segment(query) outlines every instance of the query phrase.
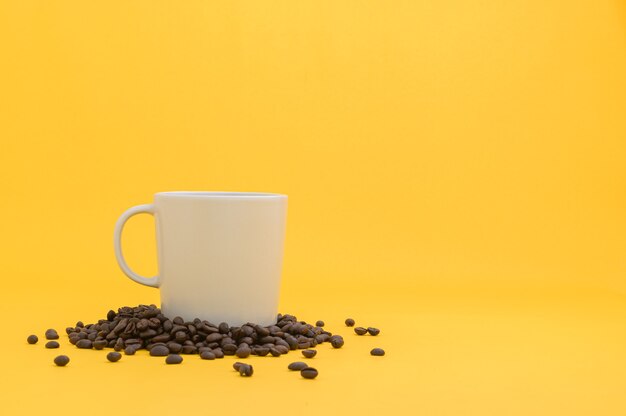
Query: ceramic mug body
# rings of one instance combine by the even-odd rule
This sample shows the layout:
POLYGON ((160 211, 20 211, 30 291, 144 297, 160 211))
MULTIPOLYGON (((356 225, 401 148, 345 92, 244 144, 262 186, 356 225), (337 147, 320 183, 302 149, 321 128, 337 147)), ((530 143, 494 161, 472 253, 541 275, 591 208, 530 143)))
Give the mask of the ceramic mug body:
POLYGON ((286 221, 287 196, 279 194, 224 192, 162 192, 155 195, 153 204, 141 205, 128 210, 119 218, 115 231, 115 249, 118 263, 126 275, 139 283, 160 288, 162 312, 169 317, 181 316, 186 320, 198 318, 217 324, 224 322, 235 325, 251 322, 267 325, 274 323, 277 315, 286 221), (123 226, 127 219, 138 213, 149 213, 155 216, 159 275, 152 278, 145 278, 134 273, 127 265, 122 254, 120 241, 123 226))

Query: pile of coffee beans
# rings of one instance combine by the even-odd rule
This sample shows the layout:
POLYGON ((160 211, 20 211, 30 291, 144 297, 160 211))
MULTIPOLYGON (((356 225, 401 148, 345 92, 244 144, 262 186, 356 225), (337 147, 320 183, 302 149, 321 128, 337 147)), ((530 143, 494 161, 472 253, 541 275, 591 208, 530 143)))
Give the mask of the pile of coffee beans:
MULTIPOLYGON (((304 357, 310 359, 316 356, 317 350, 311 349, 327 341, 334 348, 341 348, 344 344, 343 337, 324 330, 324 321, 318 320, 315 326, 299 320, 293 315, 279 313, 275 324, 263 326, 252 323, 232 327, 223 322, 218 324, 196 318, 189 322, 180 317, 170 319, 164 316, 159 308, 154 305, 140 305, 136 307, 122 307, 116 312, 110 309, 105 320, 101 319, 96 323, 86 325, 80 321, 73 327, 65 328, 70 343, 81 349, 96 349, 113 348, 105 357, 112 363, 119 361, 122 357, 121 350, 126 355, 134 355, 137 350, 144 349, 149 351, 150 356, 165 357, 166 364, 179 364, 183 362, 182 354, 198 354, 203 360, 211 360, 223 358, 228 355, 246 358, 252 355, 277 357, 299 349, 304 357)), ((318 371, 303 362, 294 362, 288 365, 289 370, 299 371, 302 377, 312 379, 318 377, 318 371)), ((57 330, 49 329, 45 332, 46 348, 60 348, 57 330)), ((251 365, 239 362, 235 362, 234 367, 242 377, 251 377, 254 371, 251 365)), ((354 327, 355 334, 377 336, 381 330, 371 327, 354 327)), ((53 359, 56 366, 66 366, 70 360, 67 356, 61 355, 53 359)), ((369 353, 374 356, 385 356, 385 351, 380 348, 374 348, 369 353)), ((28 344, 36 344, 39 340, 35 334, 27 337, 28 344)), ((349 318, 344 321, 347 327, 355 326, 355 319, 349 318)))
POLYGON ((342 337, 324 330, 322 326, 314 326, 298 320, 294 315, 278 315, 276 323, 269 326, 262 326, 252 323, 232 327, 225 323, 216 324, 196 318, 192 321, 186 321, 180 317, 169 319, 154 305, 140 305, 136 307, 122 307, 116 312, 112 310, 108 312, 107 317, 93 324, 85 324, 79 322, 73 327, 66 328, 70 342, 79 348, 88 349, 112 348, 116 351, 123 351, 127 355, 131 355, 140 349, 148 350, 151 356, 167 357, 171 354, 199 354, 204 359, 222 358, 226 355, 235 355, 239 358, 245 358, 251 355, 264 356, 271 355, 276 357, 298 349, 306 350, 328 341, 335 348, 341 348, 345 342, 342 337))

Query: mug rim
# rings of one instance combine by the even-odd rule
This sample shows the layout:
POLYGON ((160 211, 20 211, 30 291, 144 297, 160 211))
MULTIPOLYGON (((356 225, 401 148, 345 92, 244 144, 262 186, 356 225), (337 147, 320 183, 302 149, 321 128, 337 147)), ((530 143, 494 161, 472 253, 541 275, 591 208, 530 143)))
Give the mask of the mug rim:
POLYGON ((287 195, 275 193, 253 192, 218 191, 166 191, 156 193, 155 196, 183 197, 202 198, 287 198, 287 195))

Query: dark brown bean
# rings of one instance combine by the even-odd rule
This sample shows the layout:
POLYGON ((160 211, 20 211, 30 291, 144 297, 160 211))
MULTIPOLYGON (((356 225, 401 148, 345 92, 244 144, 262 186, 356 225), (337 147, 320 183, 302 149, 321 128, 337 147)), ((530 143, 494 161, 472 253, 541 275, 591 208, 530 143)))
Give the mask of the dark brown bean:
POLYGON ((324 327, 325 325, 324 321, 320 320, 319 319, 316 323, 316 326, 319 327, 324 327))
POLYGON ((281 354, 275 347, 271 347, 270 350, 271 355, 275 357, 277 357, 281 355, 281 354))
POLYGON ((224 358, 224 354, 221 348, 216 348, 212 350, 212 351, 216 358, 219 359, 224 358))
POLYGON ((305 349, 307 350, 302 350, 302 355, 306 358, 313 358, 317 354, 317 350, 309 349, 305 349))
POLYGON ((27 337, 27 342, 30 344, 36 344, 38 341, 38 337, 35 335, 31 335, 27 337))
POLYGON ((378 328, 368 327, 367 330, 368 333, 373 336, 377 336, 380 332, 380 330, 378 328))
POLYGON ((288 369, 294 371, 300 371, 303 369, 308 367, 308 365, 306 363, 302 362, 293 362, 288 365, 288 369))
POLYGON ((344 345, 344 341, 342 337, 337 335, 330 337, 330 341, 333 348, 340 348, 344 345))
POLYGON ((315 368, 309 367, 305 367, 307 368, 303 368, 300 372, 302 376, 303 377, 307 379, 313 379, 317 377, 318 376, 318 372, 315 368))
POLYGON ((70 362, 70 358, 68 356, 64 355, 60 355, 54 358, 54 362, 57 366, 61 366, 62 367, 66 365, 70 362))
POLYGON ((289 348, 282 345, 277 345, 274 347, 279 353, 283 354, 287 354, 289 352, 289 348))
POLYGON ((183 362, 183 358, 181 355, 175 354, 171 354, 167 356, 166 361, 165 359, 166 364, 179 364, 183 362))
POLYGON ((253 369, 252 365, 246 364, 241 364, 238 369, 239 372, 241 376, 248 377, 252 376, 253 374, 253 369))
POLYGON ((379 348, 375 348, 370 351, 370 353, 371 355, 376 356, 383 356, 385 355, 385 351, 383 349, 379 348))
POLYGON ((46 329, 45 335, 46 339, 50 340, 54 340, 59 339, 59 336, 56 330, 54 329, 48 329, 47 331, 46 329))
POLYGON ((106 357, 108 361, 112 362, 116 362, 120 360, 122 358, 122 354, 118 352, 112 351, 114 352, 109 352, 106 357))
POLYGON ((255 347, 254 350, 257 356, 265 356, 269 354, 270 350, 269 348, 265 347, 255 347))
POLYGON ((212 360, 216 359, 216 355, 211 351, 203 351, 200 355, 201 358, 205 360, 212 360))
POLYGON ((345 325, 349 327, 353 327, 355 324, 355 323, 354 319, 350 318, 349 318, 345 320, 345 325))
POLYGON ((95 339, 97 340, 93 341, 93 348, 97 350, 101 350, 107 346, 107 341, 105 340, 99 339, 101 340, 95 339))
POLYGON ((170 352, 166 345, 157 345, 150 349, 150 355, 153 356, 165 356, 169 355, 170 352))
POLYGON ((61 347, 60 346, 60 344, 56 341, 49 341, 45 344, 45 348, 52 349, 61 347))
POLYGON ((358 335, 364 335, 369 331, 365 328, 361 327, 356 327, 355 329, 354 327, 354 332, 358 335))
POLYGON ((246 345, 248 344, 244 344, 244 345, 240 347, 236 350, 235 355, 239 358, 245 358, 249 357, 251 353, 251 349, 246 345))
POLYGON ((81 339, 76 343, 76 347, 83 349, 91 349, 93 346, 93 342, 87 339, 81 339))

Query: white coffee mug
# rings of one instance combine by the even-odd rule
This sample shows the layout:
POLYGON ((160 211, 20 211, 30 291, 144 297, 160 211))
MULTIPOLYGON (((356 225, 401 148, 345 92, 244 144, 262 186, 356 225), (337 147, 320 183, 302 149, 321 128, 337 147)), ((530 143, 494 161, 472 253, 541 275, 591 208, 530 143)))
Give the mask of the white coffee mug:
POLYGON ((287 196, 282 194, 230 192, 182 192, 163 192, 155 194, 154 203, 132 207, 123 213, 116 223, 114 237, 114 245, 117 261, 122 270, 130 279, 145 285, 160 288, 161 308, 164 314, 171 318, 179 316, 186 320, 198 318, 217 324, 225 322, 231 325, 241 325, 247 322, 269 325, 275 322, 278 306, 286 222, 287 196), (151 278, 142 277, 131 270, 124 259, 121 248, 121 236, 124 225, 129 218, 140 213, 148 213, 154 216, 156 224, 158 275, 151 278))

